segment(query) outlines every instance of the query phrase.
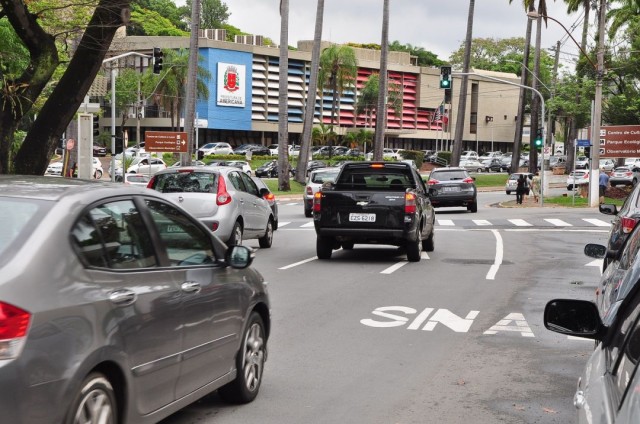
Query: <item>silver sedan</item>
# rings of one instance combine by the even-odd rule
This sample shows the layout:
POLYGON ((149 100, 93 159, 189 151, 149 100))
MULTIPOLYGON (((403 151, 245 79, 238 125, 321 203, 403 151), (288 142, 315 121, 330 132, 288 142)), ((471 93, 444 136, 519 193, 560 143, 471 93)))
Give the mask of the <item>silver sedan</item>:
POLYGON ((223 399, 237 403, 250 402, 257 396, 261 384, 270 327, 269 300, 264 281, 258 272, 249 268, 253 251, 240 245, 228 248, 194 217, 151 190, 114 183, 57 178, 2 175, 0 179, 0 369, 0 414, 2 423, 155 423, 216 389, 223 399))

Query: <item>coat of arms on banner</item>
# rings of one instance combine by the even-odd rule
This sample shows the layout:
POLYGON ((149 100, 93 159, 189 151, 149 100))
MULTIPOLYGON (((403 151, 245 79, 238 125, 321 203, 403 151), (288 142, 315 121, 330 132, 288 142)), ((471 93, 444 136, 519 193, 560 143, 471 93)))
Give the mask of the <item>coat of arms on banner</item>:
POLYGON ((238 72, 236 66, 228 66, 225 72, 224 77, 224 87, 227 91, 232 92, 236 91, 240 88, 240 84, 238 72))
POLYGON ((217 106, 223 106, 236 107, 245 108, 246 88, 244 82, 247 80, 246 75, 246 66, 239 64, 218 62, 217 85, 217 106))

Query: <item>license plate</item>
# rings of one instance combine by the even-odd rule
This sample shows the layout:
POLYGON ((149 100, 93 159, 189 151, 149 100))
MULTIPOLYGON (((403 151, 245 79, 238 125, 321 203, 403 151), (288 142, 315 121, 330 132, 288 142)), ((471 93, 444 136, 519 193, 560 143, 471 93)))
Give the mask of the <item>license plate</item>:
POLYGON ((455 186, 457 187, 444 187, 443 190, 445 192, 455 192, 459 191, 459 187, 455 186))
POLYGON ((352 222, 375 222, 376 218, 375 214, 353 213, 349 213, 349 221, 352 222))

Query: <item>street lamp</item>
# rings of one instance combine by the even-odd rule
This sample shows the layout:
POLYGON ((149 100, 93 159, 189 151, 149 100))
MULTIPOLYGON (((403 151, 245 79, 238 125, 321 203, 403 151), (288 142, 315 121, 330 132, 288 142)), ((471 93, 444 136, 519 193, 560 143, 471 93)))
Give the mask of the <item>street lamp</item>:
POLYGON ((594 111, 592 117, 592 123, 593 133, 591 134, 592 154, 592 160, 590 176, 590 207, 597 207, 599 196, 598 192, 600 145, 600 132, 602 109, 602 82, 604 55, 604 49, 603 49, 606 12, 606 7, 607 0, 599 0, 599 27, 598 29, 597 66, 592 60, 563 24, 559 21, 547 15, 541 15, 535 11, 531 11, 527 13, 528 18, 534 20, 541 18, 549 19, 559 24, 579 49, 596 71, 596 84, 594 104, 594 111))

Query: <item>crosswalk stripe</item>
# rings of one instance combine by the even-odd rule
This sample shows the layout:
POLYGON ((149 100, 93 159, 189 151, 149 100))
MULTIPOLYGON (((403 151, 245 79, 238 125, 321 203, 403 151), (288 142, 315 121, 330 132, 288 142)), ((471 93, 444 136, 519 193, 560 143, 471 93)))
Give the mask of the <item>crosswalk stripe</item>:
POLYGON ((312 227, 314 226, 314 222, 312 221, 307 223, 306 223, 301 226, 302 227, 312 227))
POLYGON ((476 225, 481 226, 487 226, 492 225, 489 221, 485 220, 472 220, 476 225))
POLYGON ((610 227, 611 225, 611 223, 606 222, 599 219, 583 218, 583 220, 593 225, 603 227, 610 227))
POLYGON ((291 223, 292 222, 278 222, 278 228, 280 228, 285 226, 291 223))
POLYGON ((530 226, 534 225, 522 219, 509 219, 508 221, 515 225, 516 226, 524 227, 526 226, 530 226))
POLYGON ((438 224, 442 226, 454 226, 454 224, 452 220, 438 219, 438 224))
POLYGON ((564 226, 572 226, 572 225, 560 219, 549 218, 545 218, 544 220, 555 226, 561 227, 564 226))

